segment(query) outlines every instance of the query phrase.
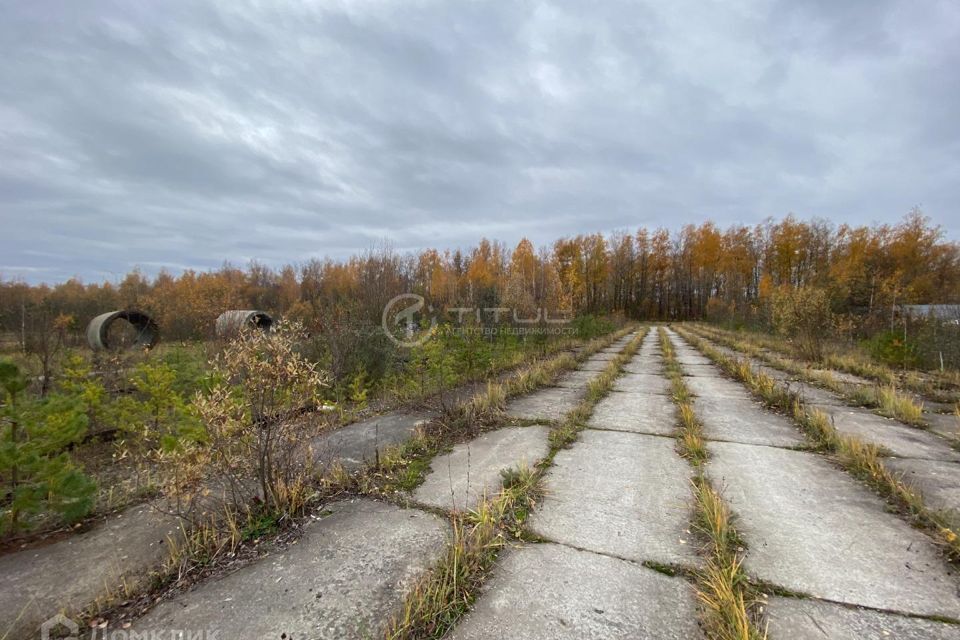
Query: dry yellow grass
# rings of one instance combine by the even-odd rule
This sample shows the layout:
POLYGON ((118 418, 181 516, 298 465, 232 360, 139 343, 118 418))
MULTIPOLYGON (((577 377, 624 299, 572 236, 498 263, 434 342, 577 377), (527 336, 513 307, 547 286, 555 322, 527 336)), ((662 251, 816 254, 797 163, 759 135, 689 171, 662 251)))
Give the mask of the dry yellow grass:
POLYGON ((733 525, 733 519, 729 507, 703 474, 702 467, 708 456, 700 422, 695 411, 672 345, 665 331, 661 327, 659 335, 666 371, 672 382, 674 391, 673 395, 678 411, 678 446, 680 454, 690 462, 698 472, 692 484, 695 500, 695 527, 708 541, 705 566, 697 572, 697 597, 701 605, 703 626, 709 638, 717 640, 761 640, 767 636, 759 624, 758 602, 741 567, 743 546, 733 525))
POLYGON ((955 530, 955 524, 939 513, 928 508, 919 494, 883 464, 884 452, 881 448, 856 438, 838 433, 827 415, 818 410, 806 407, 800 396, 768 376, 743 366, 743 361, 723 355, 698 336, 680 329, 680 333, 698 349, 736 379, 740 380, 760 399, 768 405, 790 414, 817 448, 836 454, 838 462, 851 474, 867 483, 898 506, 916 523, 936 532, 951 556, 960 559, 960 539, 955 530))
MULTIPOLYGON (((613 381, 638 348, 645 332, 641 332, 605 369, 590 388, 588 395, 551 433, 551 453, 546 462, 534 470, 525 468, 509 473, 500 492, 492 498, 482 500, 476 509, 467 513, 452 515, 452 538, 445 555, 430 572, 417 581, 405 599, 401 613, 392 619, 385 637, 391 640, 419 638, 440 638, 454 625, 473 601, 481 584, 500 550, 510 539, 522 533, 523 522, 539 494, 538 485, 541 475, 557 450, 573 441, 589 416, 596 402, 612 389, 613 381)), ((549 363, 540 363, 535 370, 525 372, 515 384, 506 383, 498 389, 489 388, 483 398, 476 398, 470 401, 478 415, 488 408, 501 409, 507 397, 531 390, 530 384, 550 382, 574 360, 561 360, 562 356, 549 363)), ((622 335, 625 331, 603 340, 592 342, 580 357, 586 358, 622 335)))

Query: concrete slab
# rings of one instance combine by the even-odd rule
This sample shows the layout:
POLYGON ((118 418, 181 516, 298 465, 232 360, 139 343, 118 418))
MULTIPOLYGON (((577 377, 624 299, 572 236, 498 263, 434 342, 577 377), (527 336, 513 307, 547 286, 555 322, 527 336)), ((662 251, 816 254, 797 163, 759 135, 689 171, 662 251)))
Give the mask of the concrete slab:
MULTIPOLYGON (((790 390, 800 394, 802 399, 806 404, 813 405, 824 405, 842 407, 848 406, 844 399, 832 392, 798 380, 790 376, 785 376, 785 379, 781 380, 787 384, 790 390)), ((765 372, 769 373, 769 368, 765 368, 765 372)))
POLYGON ((662 358, 651 356, 646 357, 640 356, 636 356, 622 368, 625 374, 653 375, 661 375, 663 370, 663 363, 662 358))
POLYGON ((542 426, 510 427, 486 433, 469 442, 456 445, 451 453, 438 456, 431 462, 431 472, 413 494, 413 499, 419 503, 443 509, 462 510, 475 508, 482 497, 495 495, 502 485, 501 471, 510 468, 515 469, 525 464, 531 468, 549 453, 549 428, 542 426))
POLYGON ((951 395, 958 399, 954 402, 933 400, 925 397, 916 392, 910 391, 904 389, 903 391, 910 394, 914 401, 923 405, 923 411, 931 413, 944 414, 955 416, 956 403, 960 401, 960 393, 955 392, 951 395))
POLYGON ((641 342, 641 349, 659 348, 659 336, 657 327, 654 326, 649 328, 645 336, 641 342))
POLYGON ((550 387, 522 396, 510 401, 507 406, 506 412, 508 416, 518 419, 549 421, 559 421, 581 401, 585 395, 585 389, 574 389, 559 387, 550 387))
POLYGON ((960 417, 954 414, 926 413, 924 417, 931 431, 950 440, 955 440, 960 439, 960 417))
POLYGON ((728 378, 716 376, 708 376, 694 375, 685 380, 686 385, 693 395, 699 396, 712 397, 720 396, 744 399, 751 399, 752 397, 749 391, 742 385, 728 378))
POLYGON ((667 333, 673 345, 677 361, 684 366, 713 364, 711 360, 702 354, 688 343, 674 331, 668 328, 667 333))
POLYGON ((555 386, 563 387, 573 389, 586 389, 590 381, 598 376, 599 372, 579 369, 564 374, 555 381, 555 386))
POLYGON ((928 620, 901 616, 889 613, 849 607, 823 601, 772 597, 766 607, 769 636, 773 638, 802 640, 960 640, 960 626, 928 620))
POLYGON ((845 400, 833 392, 800 379, 795 374, 783 371, 762 363, 761 361, 739 354, 740 359, 748 362, 753 370, 768 376, 788 386, 790 390, 801 395, 804 401, 808 403, 820 403, 843 406, 847 405, 845 400))
POLYGON ((615 393, 605 397, 596 406, 586 426, 598 429, 604 429, 670 436, 674 434, 676 427, 675 405, 669 396, 652 394, 615 393))
POLYGON ((161 564, 169 555, 167 539, 180 540, 179 519, 154 510, 150 505, 140 505, 111 516, 88 531, 53 543, 0 556, 0 573, 5 587, 0 592, 0 637, 15 638, 37 637, 41 622, 62 611, 69 614, 84 609, 99 598, 125 582, 132 587, 148 584, 152 570, 161 564))
POLYGON ((717 377, 721 378, 725 377, 719 368, 713 364, 687 364, 682 366, 683 374, 686 377, 698 376, 701 377, 717 377))
POLYGON ((804 390, 807 384, 799 380, 795 375, 764 364, 760 361, 738 353, 737 357, 748 362, 753 370, 764 374, 776 380, 790 384, 796 385, 798 391, 804 390))
POLYGON ((130 631, 163 633, 168 638, 172 629, 195 632, 216 630, 221 638, 365 638, 382 636, 390 615, 399 609, 410 584, 442 556, 448 536, 448 526, 442 518, 429 513, 368 500, 329 505, 332 514, 307 526, 299 542, 272 556, 268 556, 225 577, 207 583, 162 604, 135 623, 130 631))
POLYGON ((617 432, 588 430, 581 433, 581 440, 557 454, 544 480, 545 498, 529 521, 529 530, 547 539, 575 547, 639 562, 647 560, 671 564, 698 565, 698 558, 688 530, 693 511, 689 467, 675 452, 675 441, 669 438, 617 432))
MULTIPOLYGON (((0 573, 6 582, 17 587, 0 590, 0 633, 10 632, 9 638, 33 632, 42 621, 61 610, 68 612, 87 608, 99 598, 123 584, 133 588, 149 580, 151 574, 168 556, 167 538, 178 539, 182 534, 178 519, 155 510, 149 505, 140 505, 108 518, 88 531, 51 544, 0 557, 0 573)), ((322 435, 311 442, 316 461, 322 467, 339 458, 351 470, 361 467, 374 458, 377 450, 407 440, 419 425, 431 419, 431 415, 394 412, 362 421, 322 435)))
POLYGON ((691 344, 687 342, 674 331, 671 329, 667 328, 666 332, 673 343, 675 353, 679 356, 686 356, 699 355, 699 353, 691 344))
POLYGON ((472 610, 447 637, 453 640, 636 640, 644 639, 691 640, 703 637, 697 625, 698 612, 692 587, 682 578, 670 577, 630 562, 553 544, 533 544, 505 553, 472 610))
MULTIPOLYGON (((727 347, 720 344, 716 342, 710 341, 712 347, 723 355, 727 357, 741 357, 743 354, 740 352, 727 347)), ((690 347, 696 349, 691 344, 690 347)))
POLYGON ((885 458, 883 464, 902 476, 904 480, 920 492, 926 505, 937 510, 954 510, 960 516, 960 464, 940 461, 899 458, 885 458))
POLYGON ((315 458, 315 463, 322 467, 338 462, 351 471, 364 467, 375 459, 378 450, 382 452, 385 447, 401 444, 412 436, 417 427, 433 419, 432 415, 425 413, 393 412, 351 424, 315 438, 311 443, 315 458))
POLYGON ((670 395, 673 391, 669 380, 663 375, 659 375, 647 373, 642 374, 630 373, 625 373, 617 378, 614 382, 613 390, 621 392, 640 394, 653 394, 670 395))
POLYGON ((884 502, 862 485, 817 454, 733 443, 708 443, 711 459, 706 468, 712 481, 722 492, 738 519, 738 528, 749 547, 744 565, 747 574, 788 589, 837 602, 918 615, 960 618, 959 582, 930 539, 888 511, 884 502))
POLYGON ((837 370, 827 369, 823 369, 811 366, 810 370, 812 373, 825 374, 829 374, 837 381, 846 384, 858 386, 873 386, 876 384, 874 381, 849 373, 837 370))
POLYGON ((600 361, 588 360, 579 365, 579 370, 589 371, 596 372, 601 372, 605 370, 610 363, 606 361, 600 361))
POLYGON ((907 426, 897 421, 879 416, 868 410, 830 405, 813 405, 831 416, 834 426, 840 433, 858 437, 866 441, 886 447, 894 456, 956 462, 960 462, 960 452, 955 450, 941 437, 919 428, 907 426))
POLYGON ((754 370, 764 374, 787 385, 791 390, 801 394, 805 402, 813 404, 822 404, 840 406, 848 406, 844 399, 834 393, 798 379, 795 375, 772 367, 757 359, 740 352, 725 348, 708 340, 713 347, 736 358, 747 361, 754 370))
POLYGON ((699 396, 694 398, 694 409, 704 425, 704 432, 706 439, 780 447, 792 447, 804 444, 804 438, 790 419, 767 410, 759 403, 747 398, 727 396, 699 396))
POLYGON ((613 360, 617 357, 618 353, 612 353, 598 352, 586 360, 586 362, 609 362, 613 360))

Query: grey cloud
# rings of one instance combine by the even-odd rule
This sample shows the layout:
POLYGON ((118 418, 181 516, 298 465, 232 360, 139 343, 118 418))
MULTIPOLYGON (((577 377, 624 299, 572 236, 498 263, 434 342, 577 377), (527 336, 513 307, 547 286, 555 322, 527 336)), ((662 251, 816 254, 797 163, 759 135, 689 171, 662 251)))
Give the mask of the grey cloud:
POLYGON ((580 2, 481 3, 441 2, 299 3, 77 3, 48 1, 11 6, 0 26, 0 272, 32 281, 113 277, 139 264, 148 272, 260 260, 273 264, 361 252, 386 237, 399 248, 472 246, 482 234, 514 243, 524 234, 540 244, 566 234, 695 222, 710 217, 722 225, 795 213, 855 223, 895 220, 917 203, 958 238, 955 203, 960 195, 960 90, 952 78, 960 60, 960 10, 955 3, 855 2, 604 3, 585 11, 580 2))

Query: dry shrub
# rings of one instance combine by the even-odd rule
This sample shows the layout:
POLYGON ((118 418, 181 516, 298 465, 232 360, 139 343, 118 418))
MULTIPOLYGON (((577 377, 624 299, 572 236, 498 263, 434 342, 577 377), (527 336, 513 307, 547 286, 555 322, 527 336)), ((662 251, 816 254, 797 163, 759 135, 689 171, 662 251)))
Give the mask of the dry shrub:
POLYGON ((202 425, 200 431, 167 446, 167 458, 174 470, 174 479, 167 488, 182 510, 193 507, 197 498, 222 489, 232 505, 242 509, 252 502, 262 501, 265 510, 289 513, 301 507, 307 493, 305 478, 309 465, 309 449, 304 445, 310 422, 299 417, 302 412, 314 406, 327 378, 297 352, 297 345, 303 334, 299 324, 281 322, 269 333, 256 330, 246 331, 231 341, 211 363, 215 382, 207 393, 198 395, 194 403, 202 425))
POLYGON ((824 335, 829 332, 832 321, 828 295, 824 290, 811 287, 800 287, 795 289, 785 289, 774 294, 772 302, 772 320, 777 331, 791 339, 798 350, 804 357, 817 361, 822 360, 824 335))

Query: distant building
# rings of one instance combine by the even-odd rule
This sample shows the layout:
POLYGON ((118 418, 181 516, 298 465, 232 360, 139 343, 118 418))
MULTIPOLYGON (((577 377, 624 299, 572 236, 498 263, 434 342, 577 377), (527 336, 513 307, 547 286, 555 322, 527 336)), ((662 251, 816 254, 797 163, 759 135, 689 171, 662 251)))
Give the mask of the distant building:
POLYGON ((901 305, 900 309, 901 313, 907 315, 918 318, 931 318, 956 323, 960 322, 960 305, 956 304, 929 304, 927 305, 901 305))

